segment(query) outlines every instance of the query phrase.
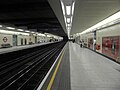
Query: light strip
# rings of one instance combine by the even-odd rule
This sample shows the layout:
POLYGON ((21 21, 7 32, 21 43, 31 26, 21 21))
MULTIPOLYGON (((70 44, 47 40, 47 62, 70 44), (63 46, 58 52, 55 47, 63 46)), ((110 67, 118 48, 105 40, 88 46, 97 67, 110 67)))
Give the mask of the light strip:
POLYGON ((37 34, 35 33, 32 34, 35 36, 37 36, 37 34))
POLYGON ((14 29, 16 28, 10 27, 5 27, 8 29, 14 29))
MULTIPOLYGON (((59 0, 61 1, 61 5, 64 19, 66 28, 66 30, 70 30, 68 31, 70 32, 72 26, 72 22, 74 11, 75 1, 70 5, 65 5, 67 6, 64 5, 63 0, 59 0), (68 27, 69 27, 70 28, 68 28, 68 27)), ((69 34, 70 34, 71 33, 69 33, 69 34)))
POLYGON ((63 15, 65 15, 65 8, 63 2, 61 0, 62 11, 63 11, 63 15))
POLYGON ((36 32, 32 32, 30 33, 34 33, 36 32))
POLYGON ((70 28, 72 27, 67 27, 68 30, 72 29, 70 28))
POLYGON ((65 23, 67 23, 65 15, 64 17, 65 23))
POLYGON ((71 6, 66 6, 66 14, 69 15, 71 14, 71 6))
POLYGON ((38 36, 45 36, 45 34, 38 33, 38 36))
POLYGON ((3 26, 1 25, 0 25, 1 28, 3 26))
POLYGON ((17 34, 25 35, 29 35, 29 33, 24 33, 12 31, 4 30, 0 30, 0 33, 9 34, 14 34, 19 35, 17 34))
POLYGON ((49 35, 47 35, 47 37, 52 37, 49 35))
POLYGON ((67 24, 68 27, 72 26, 70 25, 72 24, 67 24))
POLYGON ((70 37, 70 30, 67 30, 68 34, 68 37, 70 37))
POLYGON ((26 30, 25 32, 31 32, 27 30, 26 30))
POLYGON ((98 28, 103 26, 115 20, 120 18, 120 11, 118 12, 104 20, 93 26, 89 28, 81 33, 82 34, 92 31, 93 31, 98 28))
POLYGON ((70 23, 71 21, 71 19, 69 18, 65 18, 67 19, 67 23, 70 23))
POLYGON ((75 0, 72 5, 72 14, 73 16, 74 12, 75 0))
POLYGON ((16 29, 19 31, 25 31, 22 29, 16 29))
POLYGON ((73 17, 72 15, 71 18, 71 24, 72 26, 73 17))

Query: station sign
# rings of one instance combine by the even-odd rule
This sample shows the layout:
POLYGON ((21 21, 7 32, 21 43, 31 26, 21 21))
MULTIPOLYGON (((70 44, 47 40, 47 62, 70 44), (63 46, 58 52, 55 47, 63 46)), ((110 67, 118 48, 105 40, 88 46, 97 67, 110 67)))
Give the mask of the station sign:
POLYGON ((3 40, 5 42, 7 42, 8 38, 7 40, 7 37, 4 37, 3 40))

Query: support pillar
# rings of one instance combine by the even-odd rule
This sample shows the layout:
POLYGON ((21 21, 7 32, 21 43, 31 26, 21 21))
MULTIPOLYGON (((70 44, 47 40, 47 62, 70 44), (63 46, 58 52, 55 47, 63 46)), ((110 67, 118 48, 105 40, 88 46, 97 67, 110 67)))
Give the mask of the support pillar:
POLYGON ((93 48, 96 52, 96 31, 94 31, 94 35, 93 44, 93 48))

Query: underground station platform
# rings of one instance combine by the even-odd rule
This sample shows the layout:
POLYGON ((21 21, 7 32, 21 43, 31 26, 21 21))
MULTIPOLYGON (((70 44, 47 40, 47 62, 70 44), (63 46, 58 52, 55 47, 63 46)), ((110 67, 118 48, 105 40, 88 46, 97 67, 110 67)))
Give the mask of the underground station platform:
MULTIPOLYGON (((1 90, 50 90, 120 90, 120 76, 119 78, 120 72, 120 65, 117 63, 93 51, 87 48, 81 48, 78 44, 71 42, 63 43, 56 42, 54 46, 57 44, 59 49, 61 48, 61 49, 57 54, 53 54, 54 57, 51 57, 52 54, 48 51, 52 46, 52 44, 45 46, 47 45, 40 45, 42 46, 49 49, 46 49, 47 53, 44 53, 43 56, 39 57, 42 60, 51 60, 46 63, 36 59, 35 56, 33 57, 26 56, 30 59, 31 58, 31 61, 30 61, 26 59, 22 56, 22 60, 26 60, 24 61, 19 61, 20 59, 12 59, 17 61, 13 62, 10 61, 2 64, 1 65, 0 70, 1 69, 0 73, 1 79, 0 86, 1 90), (46 67, 42 67, 41 64, 42 64, 44 63, 46 67), (34 60, 35 61, 32 61, 32 57, 34 60), (52 64, 50 61, 52 61, 53 60, 52 64)), ((51 49, 52 52, 56 52, 56 48, 52 51, 51 49)), ((32 53, 31 55, 35 55, 35 51, 34 54, 32 53)), ((30 50, 36 50, 35 48, 30 50)))

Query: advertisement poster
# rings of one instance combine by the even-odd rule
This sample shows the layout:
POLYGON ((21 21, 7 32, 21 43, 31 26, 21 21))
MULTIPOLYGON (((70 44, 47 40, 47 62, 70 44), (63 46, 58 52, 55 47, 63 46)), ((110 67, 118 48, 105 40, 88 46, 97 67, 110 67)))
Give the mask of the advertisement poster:
POLYGON ((88 48, 93 49, 93 38, 88 38, 88 48))
POLYGON ((103 37, 102 40, 102 53, 116 60, 117 62, 119 59, 119 46, 120 48, 119 42, 120 44, 119 39, 120 37, 118 36, 114 36, 116 37, 103 37))

